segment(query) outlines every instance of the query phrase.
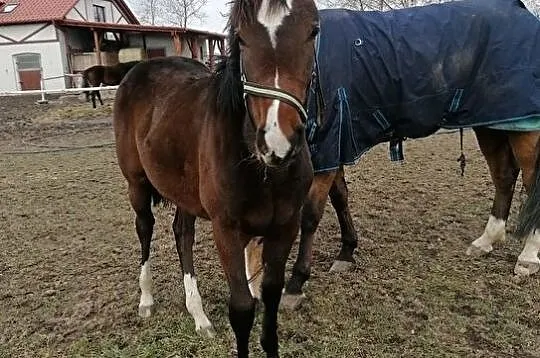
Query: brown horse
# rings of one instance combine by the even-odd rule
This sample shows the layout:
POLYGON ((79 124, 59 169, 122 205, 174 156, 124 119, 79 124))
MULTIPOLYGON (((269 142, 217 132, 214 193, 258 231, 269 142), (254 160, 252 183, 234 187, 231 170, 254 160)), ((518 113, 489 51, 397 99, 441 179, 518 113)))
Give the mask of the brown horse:
MULTIPOLYGON (((495 118, 539 118, 540 103, 537 96, 540 91, 538 56, 540 52, 540 26, 536 18, 530 14, 520 2, 490 1, 475 0, 455 2, 383 13, 367 12, 346 12, 342 10, 320 10, 321 32, 318 44, 326 56, 318 61, 322 85, 328 88, 335 77, 347 77, 334 85, 346 88, 347 105, 341 108, 331 96, 322 96, 330 115, 322 121, 362 122, 357 132, 369 133, 370 108, 379 108, 386 113, 382 118, 390 124, 388 131, 377 137, 370 144, 374 145, 395 138, 413 138, 424 137, 435 132, 454 114, 457 119, 462 113, 474 119, 486 120, 472 115, 477 108, 488 105, 496 107, 495 118), (423 72, 425 68, 439 68, 449 88, 460 88, 459 80, 467 78, 465 98, 472 99, 459 109, 448 109, 447 101, 427 102, 447 90, 436 82, 437 73, 423 72), (468 57, 470 65, 453 66, 453 59, 462 55, 460 43, 464 40, 475 57, 468 57), (446 50, 433 52, 437 61, 431 62, 425 51, 405 52, 409 49, 422 49, 422 43, 438 44, 446 50), (421 83, 412 101, 406 102, 412 97, 399 97, 412 87, 412 82, 421 83), (513 59, 515 43, 521 43, 530 52, 513 59), (496 97, 506 90, 511 91, 512 101, 505 103, 505 98, 496 97), (345 117, 332 116, 336 107, 352 115, 345 117), (432 41, 414 36, 419 33, 425 33, 427 28, 432 41), (462 16, 468 11, 477 11, 477 16, 462 16), (477 79, 483 85, 467 87, 477 79), (486 85, 482 81, 491 76, 493 81, 486 85), (500 22, 500 13, 505 13, 505 23, 500 22), (382 33, 381 40, 377 41, 376 33, 382 33), (398 32, 394 27, 397 22, 401 27, 398 32), (439 11, 449 16, 436 16, 439 11), (497 98, 497 107, 490 101, 497 98), (485 26, 493 21, 497 26, 485 26), (451 28, 457 31, 438 31, 451 28), (481 28, 487 31, 468 31, 481 28), (345 47, 338 47, 342 41, 345 47)), ((466 255, 479 255, 491 252, 494 244, 505 241, 506 226, 516 181, 520 172, 527 192, 531 190, 540 133, 534 125, 511 126, 486 124, 473 127, 481 151, 486 159, 495 189, 495 194, 490 215, 482 235, 471 243, 466 255)), ((348 271, 354 264, 353 252, 357 246, 357 235, 348 205, 348 192, 342 166, 329 167, 325 172, 314 161, 315 177, 303 210, 299 251, 290 279, 287 283, 283 303, 287 308, 296 308, 303 298, 302 288, 310 275, 313 239, 329 196, 338 218, 341 232, 341 248, 330 271, 348 271)), ((540 269, 539 251, 540 237, 533 229, 540 215, 534 211, 539 205, 529 200, 531 208, 525 214, 533 224, 519 234, 529 236, 513 270, 518 275, 532 275, 540 269)), ((453 91, 448 91, 451 104, 460 107, 453 91)))
MULTIPOLYGON (((111 86, 118 85, 131 68, 141 61, 129 61, 131 62, 119 63, 111 66, 95 65, 84 70, 82 74, 83 81, 82 88, 91 87, 97 87, 102 84, 111 86)), ((100 93, 97 89, 96 91, 85 91, 86 102, 89 102, 89 95, 91 95, 93 108, 96 108, 96 104, 95 97, 97 96, 102 106, 103 102, 100 95, 100 93)))
POLYGON ((127 181, 130 203, 136 215, 135 226, 142 248, 139 314, 144 317, 150 316, 153 305, 152 284, 149 256, 154 220, 150 205, 163 199, 177 205, 173 229, 184 278, 187 308, 195 321, 196 331, 213 337, 213 327, 204 312, 194 272, 192 252, 196 217, 208 219, 212 222, 213 235, 230 289, 229 319, 236 337, 238 357, 248 357, 248 341, 254 320, 255 299, 250 290, 246 273, 246 261, 245 249, 253 237, 262 237, 262 301, 265 306, 261 344, 268 357, 278 357, 277 314, 284 282, 285 264, 300 225, 300 211, 312 181, 313 172, 305 137, 303 101, 310 78, 314 55, 314 39, 318 31, 318 13, 313 0, 234 0, 229 20, 229 56, 219 64, 214 74, 200 62, 183 58, 165 58, 149 60, 134 67, 122 81, 116 95, 114 110, 114 127, 118 163, 127 181))
MULTIPOLYGON (((529 194, 534 180, 535 164, 537 157, 536 146, 540 138, 540 132, 525 132, 503 131, 486 128, 476 128, 475 133, 480 149, 486 159, 495 189, 495 194, 489 218, 483 233, 479 238, 473 241, 467 250, 467 255, 482 255, 491 252, 495 243, 504 243, 506 234, 506 222, 508 218, 517 178, 521 170, 524 187, 529 194)), ((283 302, 284 307, 291 309, 297 308, 305 297, 302 289, 304 284, 310 277, 314 234, 322 217, 328 196, 337 215, 341 233, 341 245, 340 250, 330 270, 334 272, 342 272, 352 269, 356 263, 353 256, 358 240, 348 204, 348 191, 342 166, 337 170, 316 174, 303 210, 299 251, 291 276, 287 284, 283 302)), ((528 236, 528 240, 516 263, 514 271, 516 275, 530 275, 536 273, 540 267, 538 256, 540 245, 540 234, 528 236)))

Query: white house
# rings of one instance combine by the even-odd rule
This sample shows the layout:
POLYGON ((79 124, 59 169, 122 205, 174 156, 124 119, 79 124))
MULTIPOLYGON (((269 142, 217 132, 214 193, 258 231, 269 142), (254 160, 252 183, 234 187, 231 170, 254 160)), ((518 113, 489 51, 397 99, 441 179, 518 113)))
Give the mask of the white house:
POLYGON ((141 25, 123 0, 0 0, 0 91, 24 90, 39 89, 42 80, 46 89, 61 89, 73 86, 72 78, 66 75, 80 72, 91 65, 100 64, 106 65, 130 60, 164 56, 180 55, 213 63, 213 55, 216 45, 223 54, 225 37, 221 34, 175 27, 147 26, 141 25))

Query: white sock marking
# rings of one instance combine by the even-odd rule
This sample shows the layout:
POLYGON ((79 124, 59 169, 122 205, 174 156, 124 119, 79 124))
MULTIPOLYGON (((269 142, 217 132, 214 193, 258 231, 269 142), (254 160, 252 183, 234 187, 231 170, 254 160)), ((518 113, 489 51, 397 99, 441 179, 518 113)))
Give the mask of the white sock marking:
POLYGON ((251 279, 252 281, 248 283, 249 289, 252 297, 261 300, 261 289, 263 274, 262 272, 258 272, 257 273, 258 269, 250 270, 250 261, 254 261, 254 263, 258 264, 262 264, 262 258, 258 257, 250 257, 250 255, 261 255, 260 250, 256 249, 258 248, 249 247, 249 245, 257 245, 252 240, 244 250, 245 270, 248 281, 251 279), (258 277, 254 277, 255 274, 258 277))
POLYGON ((274 7, 274 11, 271 11, 270 2, 273 0, 263 0, 263 1, 258 12, 257 19, 268 31, 273 48, 275 49, 277 45, 277 41, 276 34, 278 29, 282 24, 284 19, 290 14, 292 7, 292 0, 287 0, 287 7, 283 6, 278 8, 274 7))
POLYGON ((495 218, 493 215, 490 215, 484 231, 481 237, 473 241, 472 245, 480 249, 485 252, 491 252, 493 249, 493 244, 497 242, 503 242, 505 239, 505 220, 495 218))
POLYGON ((148 259, 141 267, 141 270, 139 280, 139 284, 141 292, 139 307, 151 307, 154 303, 152 293, 152 276, 150 262, 148 259))
POLYGON ((529 235, 526 240, 524 248, 518 258, 518 261, 531 262, 540 263, 538 256, 540 249, 540 231, 535 229, 534 234, 529 235))
MULTIPOLYGON (((278 120, 278 113, 280 102, 279 100, 273 100, 267 111, 267 113, 264 138, 269 151, 266 155, 270 157, 273 154, 280 158, 284 158, 290 150, 291 146, 290 142, 280 128, 278 120)), ((279 75, 277 69, 276 70, 274 84, 275 88, 279 88, 279 75)))
POLYGON ((186 307, 188 311, 192 316, 195 322, 196 330, 198 332, 201 328, 206 329, 211 329, 212 325, 205 313, 202 304, 202 300, 198 289, 197 282, 196 278, 191 276, 191 274, 184 274, 184 283, 186 302, 186 307))

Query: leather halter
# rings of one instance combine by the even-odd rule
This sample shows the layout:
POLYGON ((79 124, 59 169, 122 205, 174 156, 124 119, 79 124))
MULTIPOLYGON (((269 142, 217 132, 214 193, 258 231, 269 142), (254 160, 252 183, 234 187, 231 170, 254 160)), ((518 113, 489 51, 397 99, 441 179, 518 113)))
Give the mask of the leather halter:
POLYGON ((244 69, 242 60, 240 56, 240 63, 241 79, 243 86, 243 95, 246 108, 248 108, 247 97, 249 95, 277 100, 294 107, 301 117, 303 122, 307 122, 308 115, 304 105, 300 101, 300 100, 293 95, 279 88, 264 85, 248 81, 244 69))

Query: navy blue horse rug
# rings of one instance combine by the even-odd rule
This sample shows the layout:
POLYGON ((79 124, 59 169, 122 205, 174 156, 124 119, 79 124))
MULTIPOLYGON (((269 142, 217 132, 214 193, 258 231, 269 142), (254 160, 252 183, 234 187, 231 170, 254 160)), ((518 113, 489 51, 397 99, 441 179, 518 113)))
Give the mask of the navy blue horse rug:
POLYGON ((317 59, 308 99, 308 118, 307 133, 315 172, 335 169, 344 164, 353 164, 364 152, 380 142, 429 136, 441 128, 459 128, 507 124, 511 125, 540 116, 540 21, 529 12, 519 0, 465 0, 433 5, 382 12, 375 11, 365 12, 337 9, 320 10, 321 30, 317 42, 317 59))

